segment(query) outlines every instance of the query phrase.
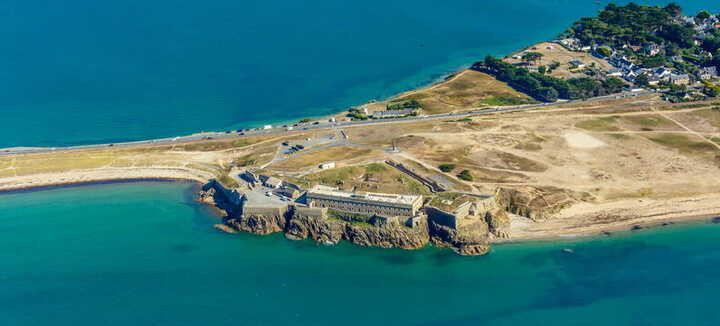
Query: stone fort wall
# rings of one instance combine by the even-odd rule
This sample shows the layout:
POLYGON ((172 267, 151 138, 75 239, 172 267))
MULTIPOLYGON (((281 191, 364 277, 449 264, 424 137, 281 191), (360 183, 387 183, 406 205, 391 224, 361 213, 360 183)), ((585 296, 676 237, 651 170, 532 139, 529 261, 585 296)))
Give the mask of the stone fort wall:
POLYGON ((388 217, 395 216, 414 216, 417 211, 414 207, 403 205, 393 205, 392 203, 376 202, 369 203, 360 200, 331 198, 328 196, 320 196, 308 194, 307 200, 310 207, 319 207, 330 208, 350 212, 371 215, 375 215, 388 217))

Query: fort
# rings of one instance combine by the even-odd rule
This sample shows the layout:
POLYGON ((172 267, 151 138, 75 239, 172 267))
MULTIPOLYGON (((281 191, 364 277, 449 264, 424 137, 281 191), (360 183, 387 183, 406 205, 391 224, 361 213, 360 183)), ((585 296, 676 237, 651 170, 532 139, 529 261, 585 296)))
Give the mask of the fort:
POLYGON ((342 211, 386 217, 404 216, 405 217, 413 217, 417 215, 423 203, 423 197, 418 195, 406 195, 388 194, 364 192, 349 192, 341 191, 336 188, 321 185, 317 185, 307 191, 306 198, 307 204, 311 207, 318 207, 329 208, 342 211))

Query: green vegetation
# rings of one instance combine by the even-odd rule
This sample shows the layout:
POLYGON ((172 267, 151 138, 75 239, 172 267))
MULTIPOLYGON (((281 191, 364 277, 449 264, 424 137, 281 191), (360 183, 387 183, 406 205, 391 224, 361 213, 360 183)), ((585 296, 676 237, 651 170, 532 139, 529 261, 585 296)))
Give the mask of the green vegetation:
POLYGON ((422 107, 421 103, 419 101, 415 100, 409 100, 411 101, 407 101, 400 103, 396 103, 387 105, 387 110, 393 110, 412 109, 418 109, 422 107))
MULTIPOLYGON (((563 37, 570 37, 578 39, 584 45, 604 44, 613 48, 622 54, 634 59, 647 68, 670 66, 687 73, 692 73, 699 66, 720 65, 720 58, 716 55, 720 49, 720 31, 713 29, 698 46, 695 41, 697 36, 693 26, 677 20, 683 10, 676 4, 672 3, 664 7, 641 5, 631 3, 625 6, 610 4, 595 17, 585 17, 576 22, 564 33, 563 37), (667 59, 673 56, 682 56, 687 62, 671 62, 667 59)), ((695 22, 701 24, 710 16, 705 10, 696 15, 695 22)), ((601 47, 596 51, 606 57, 608 52, 601 47)))
POLYGON ((612 55, 612 50, 609 48, 605 46, 600 46, 602 47, 598 47, 597 50, 598 54, 599 54, 604 57, 608 57, 612 55))
POLYGON ((232 178, 226 173, 222 173, 218 175, 217 176, 216 180, 225 187, 231 189, 235 188, 239 186, 238 182, 236 181, 232 178))
POLYGON ((439 168, 441 171, 447 173, 452 171, 456 168, 456 164, 447 163, 439 165, 439 168))
POLYGON ((720 137, 715 137, 711 138, 711 141, 718 143, 720 143, 720 137))
POLYGON ((329 218, 351 223, 352 225, 364 227, 373 227, 373 223, 375 219, 375 216, 371 216, 360 214, 341 211, 332 209, 328 209, 328 216, 329 218))
POLYGON ((693 141, 684 135, 676 134, 665 134, 648 138, 652 141, 668 147, 676 149, 685 154, 697 154, 706 153, 717 149, 707 142, 693 141))
POLYGON ((617 92, 621 90, 625 83, 618 79, 613 77, 601 82, 591 78, 573 78, 566 80, 538 73, 532 72, 522 67, 518 67, 488 55, 483 62, 476 63, 473 68, 493 75, 498 79, 507 83, 511 86, 518 89, 539 100, 549 102, 555 101, 559 98, 576 99, 604 95, 617 92))
POLYGON ((610 132, 614 131, 618 131, 621 129, 616 126, 616 119, 613 117, 604 117, 596 119, 582 121, 576 124, 576 127, 591 131, 604 132, 610 131, 610 132))
POLYGON ((305 118, 300 120, 299 119, 298 123, 307 123, 311 121, 311 119, 309 118, 305 118))
POLYGON ((356 120, 367 120, 368 118, 368 116, 358 110, 353 109, 349 111, 348 116, 356 120))
POLYGON ((480 104, 492 106, 505 106, 520 105, 536 103, 536 102, 528 98, 521 98, 509 95, 490 95, 482 100, 480 104))
POLYGON ((463 170, 456 176, 460 179, 466 181, 473 181, 473 177, 470 171, 468 170, 463 170))
POLYGON ((540 60, 543 56, 543 54, 538 52, 527 52, 522 55, 522 60, 528 62, 536 62, 540 60))
POLYGON ((661 40, 654 33, 665 29, 673 24, 672 17, 679 15, 681 9, 676 5, 669 5, 665 7, 638 5, 632 2, 626 6, 618 6, 614 4, 609 4, 599 13, 598 17, 583 17, 564 33, 576 38, 584 44, 607 44, 619 49, 626 44, 644 44, 651 41, 657 43, 661 40))

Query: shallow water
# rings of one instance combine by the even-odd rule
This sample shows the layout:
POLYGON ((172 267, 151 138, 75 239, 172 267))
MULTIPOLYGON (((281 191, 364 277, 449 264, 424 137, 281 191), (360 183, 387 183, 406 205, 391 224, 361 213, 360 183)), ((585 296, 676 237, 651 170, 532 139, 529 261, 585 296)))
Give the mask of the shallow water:
MULTIPOLYGON (((383 98, 430 82, 482 58, 487 54, 503 55, 541 40, 553 38, 581 15, 591 15, 608 1, 546 0, 459 0, 453 1, 409 0, 382 1, 216 0, 93 1, 7 0, 0 3, 0 109, 0 147, 99 143, 175 136, 194 132, 252 126, 327 114, 373 99, 383 98)), ((717 1, 680 1, 692 12, 702 8, 720 10, 717 1)), ((661 4, 668 1, 641 1, 661 4)))
POLYGON ((357 247, 345 243, 331 248, 308 241, 289 241, 278 235, 264 237, 245 234, 226 235, 211 228, 219 219, 212 211, 191 201, 194 184, 145 182, 139 183, 87 186, 0 195, 0 318, 4 325, 201 325, 360 325, 392 323, 396 325, 510 325, 525 324, 588 325, 631 324, 635 325, 716 324, 720 316, 713 299, 720 288, 716 275, 720 269, 720 225, 711 224, 676 226, 595 239, 496 246, 490 255, 479 257, 460 257, 445 249, 430 248, 414 251, 357 247), (563 248, 573 248, 574 254, 561 252, 563 248))

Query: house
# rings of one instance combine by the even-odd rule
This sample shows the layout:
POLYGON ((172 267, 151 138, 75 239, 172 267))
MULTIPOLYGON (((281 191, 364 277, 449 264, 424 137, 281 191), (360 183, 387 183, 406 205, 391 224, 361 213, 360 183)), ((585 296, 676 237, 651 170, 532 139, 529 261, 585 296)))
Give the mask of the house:
POLYGON ((670 70, 664 67, 659 67, 652 72, 652 75, 657 77, 661 79, 665 79, 669 77, 672 73, 670 70))
POLYGON ((670 82, 676 85, 688 85, 690 82, 690 76, 687 74, 671 74, 670 77, 670 82))
POLYGON ((648 44, 644 46, 643 45, 643 50, 648 54, 652 56, 656 55, 661 53, 662 49, 663 48, 658 45, 653 43, 652 44, 648 44))
POLYGON ((654 86, 658 85, 662 80, 660 77, 653 75, 648 78, 648 84, 654 86))
POLYGON ((537 72, 535 73, 539 72, 539 67, 531 66, 526 68, 529 70, 527 71, 533 72, 537 72))
POLYGON ((327 162, 329 163, 324 163, 319 166, 321 170, 322 169, 331 169, 336 167, 336 166, 335 162, 327 162))
POLYGON ((611 77, 619 77, 623 76, 623 74, 621 70, 616 68, 612 68, 607 71, 606 76, 611 77))
POLYGON ((569 62, 570 65, 575 67, 581 69, 586 67, 586 64, 579 60, 575 59, 569 62))
POLYGON ((702 80, 707 80, 712 79, 718 77, 718 72, 716 67, 712 66, 710 67, 705 67, 700 69, 697 74, 697 77, 702 80))
POLYGON ((373 112, 372 117, 376 119, 391 118, 398 118, 408 116, 413 114, 417 112, 417 109, 408 108, 410 109, 393 110, 379 111, 373 112))

